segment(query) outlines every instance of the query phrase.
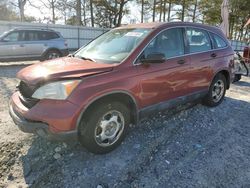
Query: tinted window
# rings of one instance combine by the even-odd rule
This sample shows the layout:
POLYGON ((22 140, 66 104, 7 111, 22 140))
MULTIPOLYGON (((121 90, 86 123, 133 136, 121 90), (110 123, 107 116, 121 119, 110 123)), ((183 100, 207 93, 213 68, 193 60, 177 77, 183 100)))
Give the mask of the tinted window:
POLYGON ((222 48, 227 46, 226 42, 219 36, 213 33, 210 35, 212 35, 214 42, 215 48, 222 48))
POLYGON ((189 45, 189 47, 190 53, 199 52, 208 51, 206 50, 211 50, 211 44, 209 36, 207 32, 203 30, 194 28, 187 28, 186 33, 188 39, 189 45))
POLYGON ((6 41, 14 42, 19 41, 24 41, 25 39, 25 33, 22 31, 14 31, 16 32, 12 32, 5 37, 4 38, 3 40, 6 41))
POLYGON ((39 32, 39 39, 42 40, 49 40, 59 38, 58 34, 54 32, 48 32, 46 31, 42 32, 43 31, 39 32))
POLYGON ((50 39, 54 39, 59 38, 58 34, 54 32, 47 32, 47 38, 50 39))
POLYGON ((164 56, 167 58, 169 58, 182 55, 184 54, 184 46, 182 30, 181 28, 175 28, 173 29, 169 29, 159 34, 147 47, 144 52, 144 56, 147 57, 148 54, 158 53, 162 53, 166 55, 164 56))
POLYGON ((38 41, 39 40, 38 33, 37 31, 26 31, 26 40, 29 41, 38 41))

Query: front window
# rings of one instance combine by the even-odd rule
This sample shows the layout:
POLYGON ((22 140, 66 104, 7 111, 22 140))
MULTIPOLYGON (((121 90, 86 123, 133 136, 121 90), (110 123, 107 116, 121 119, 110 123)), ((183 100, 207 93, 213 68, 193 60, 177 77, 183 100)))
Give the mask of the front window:
POLYGON ((11 42, 24 41, 25 37, 25 33, 22 31, 14 31, 16 32, 12 32, 8 34, 8 35, 3 38, 3 41, 7 42, 11 42))
POLYGON ((150 31, 150 29, 140 29, 131 28, 127 29, 118 29, 112 30, 104 34, 93 41, 78 51, 75 55, 77 57, 95 60, 96 62, 100 61, 103 63, 107 63, 111 64, 114 63, 118 63, 125 59, 132 51, 143 40, 150 31))
POLYGON ((168 29, 159 34, 159 35, 152 40, 144 51, 143 55, 145 59, 149 54, 156 54, 160 53, 165 55, 166 59, 167 59, 180 56, 184 54, 184 45, 182 28, 174 28, 172 29, 168 29))

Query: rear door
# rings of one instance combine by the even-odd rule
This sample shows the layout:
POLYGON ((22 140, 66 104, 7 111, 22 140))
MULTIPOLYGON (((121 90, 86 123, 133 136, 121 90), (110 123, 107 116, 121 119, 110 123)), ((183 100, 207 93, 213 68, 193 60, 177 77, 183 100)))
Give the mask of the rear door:
POLYGON ((11 32, 4 37, 2 39, 0 42, 0 58, 5 59, 14 58, 25 57, 25 44, 24 46, 25 35, 24 31, 14 31, 12 32, 11 32))
POLYGON ((191 83, 190 83, 193 91, 203 91, 207 90, 210 84, 212 78, 214 74, 213 72, 212 65, 217 55, 212 48, 212 43, 210 39, 210 37, 207 31, 202 29, 189 27, 190 28, 186 28, 186 34, 188 45, 188 49, 189 55, 191 62, 191 69, 193 73, 190 78, 191 83))
POLYGON ((29 57, 37 57, 41 56, 44 51, 46 48, 45 44, 41 37, 42 33, 41 31, 27 30, 26 33, 26 46, 25 44, 26 55, 29 57))
POLYGON ((139 97, 141 101, 143 107, 152 105, 171 99, 186 95, 190 93, 190 82, 189 78, 191 73, 190 70, 190 60, 188 56, 185 56, 185 49, 184 40, 183 36, 184 30, 183 28, 171 28, 173 29, 168 29, 162 32, 156 37, 150 43, 142 53, 136 63, 139 75, 138 81, 140 82, 141 91, 139 97), (164 63, 144 64, 140 63, 140 59, 146 58, 150 54, 154 54, 157 53, 164 53, 166 58, 164 63))

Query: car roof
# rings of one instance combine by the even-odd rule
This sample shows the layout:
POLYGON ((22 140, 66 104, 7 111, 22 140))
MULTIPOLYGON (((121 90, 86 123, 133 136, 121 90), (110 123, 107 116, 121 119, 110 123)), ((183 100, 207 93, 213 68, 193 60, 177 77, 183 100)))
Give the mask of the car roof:
POLYGON ((32 28, 18 27, 20 28, 15 28, 11 30, 14 31, 20 31, 24 30, 37 31, 44 31, 57 32, 51 29, 45 28, 32 28))
POLYGON ((221 34, 221 31, 219 27, 212 26, 204 24, 199 23, 187 22, 150 22, 152 23, 147 23, 133 24, 125 25, 117 28, 117 29, 136 28, 143 28, 154 29, 162 27, 164 28, 167 27, 182 27, 180 26, 186 27, 190 26, 191 27, 196 27, 201 28, 212 31, 216 32, 220 32, 221 34))

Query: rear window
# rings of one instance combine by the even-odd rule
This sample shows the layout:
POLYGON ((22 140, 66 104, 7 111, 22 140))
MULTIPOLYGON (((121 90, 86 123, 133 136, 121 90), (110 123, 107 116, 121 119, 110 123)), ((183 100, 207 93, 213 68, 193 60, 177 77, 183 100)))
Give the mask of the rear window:
POLYGON ((222 37, 218 36, 217 34, 211 33, 211 37, 212 36, 215 48, 223 48, 227 46, 227 43, 224 41, 222 37))
POLYGON ((200 52, 207 51, 212 49, 210 40, 209 36, 207 32, 203 30, 195 28, 187 28, 186 33, 188 39, 189 45, 189 49, 190 53, 200 52))

